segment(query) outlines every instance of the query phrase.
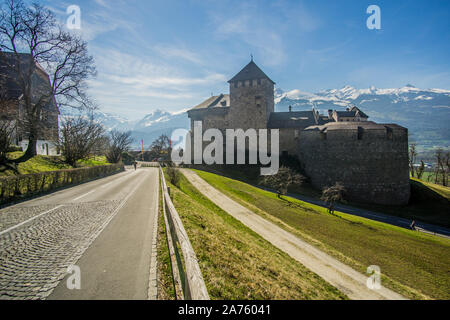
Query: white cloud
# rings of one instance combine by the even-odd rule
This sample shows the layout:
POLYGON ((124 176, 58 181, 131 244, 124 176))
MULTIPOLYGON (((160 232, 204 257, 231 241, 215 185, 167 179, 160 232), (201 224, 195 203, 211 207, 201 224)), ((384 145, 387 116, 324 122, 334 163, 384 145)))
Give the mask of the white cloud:
POLYGON ((163 45, 157 45, 153 47, 154 51, 155 51, 162 56, 168 58, 180 58, 196 64, 202 64, 202 60, 200 56, 196 53, 182 46, 177 47, 173 46, 163 45))
POLYGON ((143 114, 147 112, 144 106, 151 104, 163 108, 185 108, 196 104, 204 98, 205 92, 210 92, 211 87, 225 83, 227 79, 223 74, 199 70, 192 75, 192 71, 187 75, 179 68, 157 56, 153 56, 151 52, 132 54, 113 49, 95 48, 94 54, 97 58, 98 77, 89 82, 91 93, 101 106, 108 108, 105 110, 117 110, 126 106, 122 112, 128 112, 131 106, 134 114, 143 114), (138 111, 140 105, 142 110, 138 111))
POLYGON ((215 73, 207 75, 201 78, 179 77, 169 77, 162 75, 146 76, 142 75, 132 76, 123 76, 111 75, 106 77, 112 81, 126 85, 131 85, 136 86, 140 88, 152 87, 159 88, 171 87, 175 90, 181 87, 187 87, 195 85, 211 84, 212 83, 222 81, 226 81, 226 77, 224 75, 215 73))
POLYGON ((103 7, 109 7, 109 6, 105 0, 95 0, 95 2, 99 5, 103 7))

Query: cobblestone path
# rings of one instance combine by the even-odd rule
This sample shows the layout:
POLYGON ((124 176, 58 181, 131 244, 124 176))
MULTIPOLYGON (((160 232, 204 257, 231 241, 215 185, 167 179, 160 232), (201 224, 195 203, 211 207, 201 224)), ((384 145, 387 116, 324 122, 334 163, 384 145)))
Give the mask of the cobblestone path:
POLYGON ((14 207, 0 210, 0 299, 45 299, 64 277, 67 273, 67 267, 75 263, 113 217, 120 201, 112 200, 92 202, 64 204, 59 206, 54 204, 50 205, 23 207, 14 207), (28 222, 32 217, 37 217, 28 222), (21 223, 17 228, 13 227, 21 223))

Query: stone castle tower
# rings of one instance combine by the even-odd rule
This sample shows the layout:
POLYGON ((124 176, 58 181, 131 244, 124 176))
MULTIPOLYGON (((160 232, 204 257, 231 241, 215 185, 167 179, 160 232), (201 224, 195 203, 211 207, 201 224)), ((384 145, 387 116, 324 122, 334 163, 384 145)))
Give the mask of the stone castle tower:
POLYGON ((250 128, 259 129, 267 128, 267 124, 271 113, 274 112, 274 83, 252 60, 237 74, 228 82, 230 86, 230 110, 228 114, 229 122, 232 128, 242 128, 244 131, 250 128))

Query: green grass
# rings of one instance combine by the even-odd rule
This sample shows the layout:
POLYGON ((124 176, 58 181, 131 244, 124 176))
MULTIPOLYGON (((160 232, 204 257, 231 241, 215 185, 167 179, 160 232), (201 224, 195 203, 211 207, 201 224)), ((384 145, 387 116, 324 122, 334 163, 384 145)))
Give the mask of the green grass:
POLYGON ((450 188, 420 180, 415 178, 411 178, 411 194, 410 203, 405 206, 388 206, 369 204, 356 204, 350 203, 350 204, 361 208, 385 213, 409 219, 413 219, 450 228, 450 188))
MULTIPOLYGON (((69 169, 74 168, 64 162, 64 159, 60 156, 48 156, 38 155, 23 163, 19 163, 17 169, 19 174, 27 174, 51 171, 59 170, 64 169, 69 169)), ((94 157, 77 161, 77 167, 90 167, 95 166, 104 165, 108 164, 105 157, 101 156, 102 157, 94 157)), ((23 155, 23 152, 12 152, 8 154, 8 159, 16 159, 23 155)), ((0 167, 0 176, 6 176, 15 175, 15 172, 9 169, 1 171, 1 165, 0 167)))
POLYGON ((172 198, 197 256, 202 273, 211 299, 346 299, 346 296, 283 252, 278 249, 222 210, 206 198, 182 176, 178 188, 167 181, 171 189, 172 198))
POLYGON ((233 199, 257 213, 281 226, 363 273, 369 265, 379 265, 383 276, 383 284, 410 298, 419 299, 433 298, 438 299, 450 299, 450 240, 413 231, 366 219, 338 212, 334 216, 327 213, 326 209, 288 197, 283 200, 277 198, 275 194, 265 191, 242 182, 207 172, 196 170, 200 177, 233 199))
POLYGON ((445 199, 450 200, 450 187, 447 187, 429 182, 423 181, 425 180, 420 180, 416 178, 411 178, 412 181, 422 184, 425 187, 430 189, 435 192, 442 197, 447 198, 445 199))
POLYGON ((435 182, 442 186, 442 175, 439 175, 437 181, 436 180, 436 178, 434 172, 430 171, 425 171, 422 176, 420 180, 424 181, 425 182, 429 182, 433 184, 435 184, 435 182))
POLYGON ((157 248, 157 252, 158 270, 157 274, 158 284, 158 300, 175 300, 175 293, 173 281, 171 261, 168 246, 167 240, 165 223, 163 210, 162 205, 163 205, 162 198, 162 191, 160 187, 159 200, 159 212, 158 229, 157 248))
MULTIPOLYGON (((351 206, 372 211, 380 212, 408 219, 413 219, 450 228, 450 210, 449 193, 450 188, 419 180, 413 178, 411 181, 411 197, 409 205, 399 206, 392 206, 362 203, 355 203, 350 201, 345 203, 351 206)), ((259 175, 259 169, 255 166, 235 166, 214 165, 210 166, 196 166, 197 169, 204 171, 218 174, 233 179, 245 182, 254 185, 263 185, 262 180, 259 175)), ((289 192, 317 199, 321 198, 321 192, 308 183, 303 183, 301 186, 295 185, 289 187, 289 192)))
POLYGON ((91 167, 96 166, 105 165, 109 164, 105 156, 95 156, 90 158, 84 159, 77 161, 77 167, 91 167))

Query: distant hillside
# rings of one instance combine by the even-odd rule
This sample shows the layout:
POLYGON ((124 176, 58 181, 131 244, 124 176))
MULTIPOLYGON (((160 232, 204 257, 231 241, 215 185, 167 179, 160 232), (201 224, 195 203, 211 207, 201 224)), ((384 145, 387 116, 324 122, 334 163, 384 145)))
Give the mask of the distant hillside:
MULTIPOLYGON (((295 110, 309 110, 314 107, 326 115, 328 109, 344 110, 350 103, 359 107, 370 116, 370 120, 383 123, 396 123, 408 128, 411 135, 410 141, 415 141, 421 148, 450 147, 450 90, 432 89, 422 90, 411 85, 407 85, 398 89, 381 89, 372 87, 367 89, 356 89, 350 86, 346 86, 340 89, 332 89, 315 93, 302 92, 298 90, 284 91, 278 88, 275 92, 276 111, 288 111, 289 105, 295 110)), ((169 112, 157 109, 138 121, 130 121, 123 117, 108 113, 96 112, 94 117, 109 130, 115 129, 122 130, 131 130, 137 143, 143 138, 145 146, 150 145, 153 140, 163 133, 169 135, 174 129, 181 128, 189 129, 189 121, 186 110, 175 112, 169 112)))

